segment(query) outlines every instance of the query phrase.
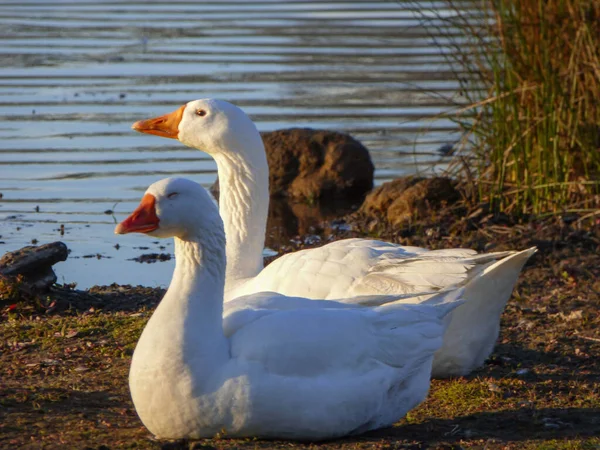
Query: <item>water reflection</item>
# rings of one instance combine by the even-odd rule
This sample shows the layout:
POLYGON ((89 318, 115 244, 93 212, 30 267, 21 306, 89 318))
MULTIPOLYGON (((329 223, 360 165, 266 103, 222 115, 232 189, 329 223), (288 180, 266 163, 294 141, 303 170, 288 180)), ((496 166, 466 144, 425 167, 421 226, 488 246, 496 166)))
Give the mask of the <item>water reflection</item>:
POLYGON ((358 209, 361 199, 350 200, 337 200, 333 202, 313 204, 289 202, 284 198, 272 198, 269 207, 269 214, 267 222, 266 246, 272 249, 277 249, 286 244, 292 239, 297 237, 315 233, 315 230, 322 228, 324 223, 334 220, 358 209))
MULTIPOLYGON (((207 96, 223 98, 240 105, 255 121, 262 132, 291 127, 327 128, 352 134, 370 149, 376 169, 376 184, 401 175, 432 169, 432 164, 448 161, 435 150, 454 139, 455 125, 440 113, 460 100, 454 76, 443 55, 454 50, 444 44, 452 30, 434 37, 430 31, 448 15, 443 2, 335 1, 298 0, 294 2, 237 0, 226 3, 196 0, 115 2, 111 0, 84 0, 76 3, 59 0, 13 0, 0 4, 0 188, 0 252, 28 245, 34 238, 42 242, 57 238, 55 230, 63 223, 68 231, 63 238, 72 250, 72 260, 63 271, 64 281, 78 281, 83 286, 96 283, 138 282, 143 274, 146 284, 168 283, 168 267, 146 266, 143 273, 129 259, 138 254, 139 236, 112 236, 113 219, 103 213, 114 208, 116 220, 131 211, 148 185, 166 176, 183 175, 208 186, 215 180, 216 166, 208 156, 183 146, 130 131, 132 122, 164 113, 191 99, 207 96), (429 23, 422 20, 427 11, 435 11, 429 23), (102 259, 82 258, 90 254, 105 255, 102 259)), ((270 232, 268 242, 303 233, 335 213, 298 205, 272 207, 276 232, 270 232)))

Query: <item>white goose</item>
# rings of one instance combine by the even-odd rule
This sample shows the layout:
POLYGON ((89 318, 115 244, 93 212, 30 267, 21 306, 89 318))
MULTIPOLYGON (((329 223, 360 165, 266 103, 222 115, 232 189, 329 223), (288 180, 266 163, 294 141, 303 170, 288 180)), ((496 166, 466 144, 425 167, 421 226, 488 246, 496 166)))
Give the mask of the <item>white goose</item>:
POLYGON ((469 301, 454 312, 444 338, 444 344, 434 358, 433 377, 462 376, 482 365, 491 352, 499 333, 500 317, 523 265, 536 250, 532 248, 519 252, 512 251, 483 254, 467 249, 430 250, 365 239, 350 239, 334 242, 319 248, 300 251, 282 256, 263 269, 263 251, 269 202, 268 167, 263 142, 253 122, 241 109, 225 101, 213 99, 204 99, 190 102, 171 113, 155 118, 136 122, 132 128, 140 132, 176 139, 188 146, 204 151, 213 157, 217 163, 220 185, 220 211, 227 237, 227 252, 226 301, 242 295, 265 290, 317 299, 350 298, 361 295, 435 292, 450 286, 468 285, 464 295, 469 301), (479 273, 484 277, 475 283, 469 283, 479 273))
POLYGON ((141 232, 159 238, 174 237, 176 265, 170 286, 142 333, 132 358, 129 383, 135 408, 145 426, 159 438, 207 438, 224 431, 227 437, 261 437, 317 440, 352 434, 391 425, 424 399, 428 391, 433 354, 440 347, 445 326, 442 318, 461 303, 461 289, 445 291, 429 298, 436 305, 391 303, 378 307, 360 307, 337 302, 284 297, 273 293, 260 293, 237 299, 227 304, 224 318, 223 304, 226 260, 224 225, 209 194, 200 185, 185 179, 171 177, 150 186, 137 209, 115 229, 115 233, 141 232))

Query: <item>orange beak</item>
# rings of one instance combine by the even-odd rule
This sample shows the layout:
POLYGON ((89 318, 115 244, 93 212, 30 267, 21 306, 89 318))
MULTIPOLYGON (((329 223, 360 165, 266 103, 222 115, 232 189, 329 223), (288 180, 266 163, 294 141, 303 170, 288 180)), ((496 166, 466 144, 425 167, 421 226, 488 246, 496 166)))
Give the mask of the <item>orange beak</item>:
POLYGON ((185 104, 176 110, 168 114, 158 117, 150 119, 138 121, 132 125, 132 129, 142 133, 150 134, 173 139, 178 139, 178 128, 185 108, 185 104))
POLYGON ((156 214, 155 205, 156 198, 150 194, 145 194, 140 203, 140 204, 132 214, 116 226, 115 230, 115 234, 125 234, 134 232, 147 233, 156 230, 159 224, 159 219, 156 214))

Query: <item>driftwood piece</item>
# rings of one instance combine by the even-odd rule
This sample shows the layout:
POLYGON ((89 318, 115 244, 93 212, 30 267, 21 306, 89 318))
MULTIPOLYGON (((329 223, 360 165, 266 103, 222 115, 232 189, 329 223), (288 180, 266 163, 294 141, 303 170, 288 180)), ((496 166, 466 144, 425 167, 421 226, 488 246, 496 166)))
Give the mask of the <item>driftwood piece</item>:
POLYGON ((68 250, 66 245, 60 241, 38 246, 27 246, 13 252, 8 252, 0 258, 0 274, 9 277, 15 277, 19 275, 23 276, 23 282, 33 289, 38 290, 46 290, 56 282, 57 278, 52 268, 55 263, 66 260, 68 256, 68 250))

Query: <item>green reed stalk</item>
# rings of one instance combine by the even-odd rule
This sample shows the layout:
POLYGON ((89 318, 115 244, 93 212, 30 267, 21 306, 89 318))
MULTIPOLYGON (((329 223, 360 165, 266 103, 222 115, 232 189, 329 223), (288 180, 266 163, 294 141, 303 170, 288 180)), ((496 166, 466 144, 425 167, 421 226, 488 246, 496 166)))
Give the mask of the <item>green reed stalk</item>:
POLYGON ((463 40, 452 46, 455 52, 449 57, 456 73, 463 73, 459 80, 467 101, 473 108, 462 108, 455 121, 464 129, 466 136, 454 167, 458 176, 463 172, 465 159, 473 166, 467 168, 477 175, 479 200, 490 203, 495 210, 522 213, 559 213, 577 204, 579 209, 600 207, 600 2, 596 0, 489 0, 468 2, 455 0, 446 0, 456 14, 454 18, 444 20, 464 32, 463 40), (484 16, 473 19, 473 11, 480 11, 484 16))

